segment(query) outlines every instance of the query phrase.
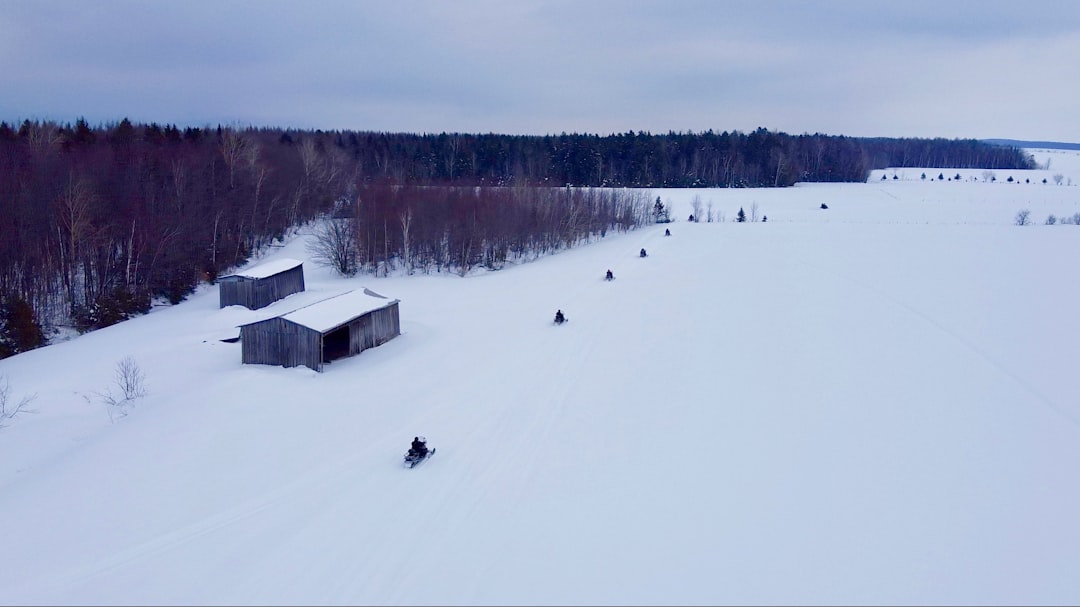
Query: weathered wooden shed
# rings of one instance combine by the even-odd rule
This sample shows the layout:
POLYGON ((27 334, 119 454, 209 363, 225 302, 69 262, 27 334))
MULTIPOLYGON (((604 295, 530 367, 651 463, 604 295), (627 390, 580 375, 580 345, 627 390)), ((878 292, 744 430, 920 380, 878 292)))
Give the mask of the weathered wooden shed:
POLYGON ((399 300, 392 300, 365 288, 347 292, 309 305, 283 315, 240 326, 243 363, 279 365, 289 367, 304 365, 321 372, 325 363, 357 354, 364 350, 378 346, 400 335, 399 300))
POLYGON ((305 287, 302 262, 294 259, 281 259, 262 264, 241 272, 223 277, 219 279, 219 307, 223 308, 230 305, 241 305, 253 310, 264 307, 291 294, 304 291, 305 287))

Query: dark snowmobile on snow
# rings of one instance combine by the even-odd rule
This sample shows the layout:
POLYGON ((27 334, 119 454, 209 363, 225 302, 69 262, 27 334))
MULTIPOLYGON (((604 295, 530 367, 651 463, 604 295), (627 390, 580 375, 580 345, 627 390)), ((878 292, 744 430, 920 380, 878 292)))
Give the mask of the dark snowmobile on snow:
POLYGON ((404 466, 410 468, 414 467, 426 459, 432 456, 435 452, 434 448, 428 449, 426 444, 427 440, 424 436, 417 436, 414 439, 408 451, 404 457, 404 466))
POLYGON ((556 312, 554 319, 554 324, 560 325, 568 321, 568 320, 563 313, 562 314, 561 309, 556 312))
POLYGON ((612 271, 608 269, 605 276, 605 280, 609 281, 614 280, 614 276, 612 271))

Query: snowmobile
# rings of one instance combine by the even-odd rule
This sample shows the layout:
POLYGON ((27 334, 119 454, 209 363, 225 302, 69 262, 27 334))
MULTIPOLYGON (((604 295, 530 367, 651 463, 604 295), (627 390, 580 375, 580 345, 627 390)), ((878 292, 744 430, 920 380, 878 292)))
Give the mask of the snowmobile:
POLYGON ((412 468, 434 455, 436 448, 426 448, 427 439, 422 436, 416 438, 424 447, 423 452, 417 452, 412 446, 404 456, 404 466, 408 468, 412 468))
POLYGON ((606 277, 605 275, 605 280, 609 281, 614 280, 614 276, 611 270, 607 270, 606 277))
POLYGON ((560 325, 569 321, 559 309, 555 314, 554 323, 560 325))

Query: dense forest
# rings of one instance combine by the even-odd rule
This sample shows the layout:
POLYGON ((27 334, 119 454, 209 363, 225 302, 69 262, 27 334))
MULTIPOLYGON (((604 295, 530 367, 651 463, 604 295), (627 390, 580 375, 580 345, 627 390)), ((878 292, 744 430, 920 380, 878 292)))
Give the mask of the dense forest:
POLYGON ((335 145, 349 152, 363 176, 406 181, 445 181, 500 185, 518 182, 534 184, 612 187, 779 187, 801 182, 864 182, 871 169, 891 167, 984 168, 991 169, 1034 168, 1033 161, 1015 147, 990 145, 976 140, 857 138, 816 134, 795 136, 759 129, 747 134, 737 132, 671 133, 660 135, 627 133, 604 136, 581 134, 550 136, 469 135, 457 134, 419 135, 344 132, 335 134, 335 145))
POLYGON ((152 301, 180 302, 198 286, 243 263, 267 244, 318 217, 334 217, 318 225, 316 256, 346 273, 466 271, 478 265, 496 269, 509 260, 526 259, 654 220, 654 204, 645 190, 596 190, 589 187, 775 187, 802 181, 863 181, 869 170, 888 166, 1032 168, 1031 161, 1017 148, 984 144, 974 140, 872 139, 817 135, 794 136, 759 129, 753 132, 531 136, 304 131, 268 128, 200 128, 121 122, 95 127, 81 119, 72 124, 26 121, 19 125, 0 124, 0 358, 45 344, 54 327, 71 326, 81 331, 103 327, 148 310, 152 301))

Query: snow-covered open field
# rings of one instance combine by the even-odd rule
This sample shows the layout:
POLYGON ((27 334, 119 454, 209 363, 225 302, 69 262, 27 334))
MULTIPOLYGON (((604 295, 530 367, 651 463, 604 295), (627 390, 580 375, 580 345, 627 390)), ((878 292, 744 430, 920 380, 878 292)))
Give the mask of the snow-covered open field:
MULTIPOLYGON (((260 311, 218 307, 217 287, 207 286, 189 300, 113 327, 0 361, 13 400, 35 394, 32 409, 0 428, 0 604, 1077 604, 1080 598, 1080 402, 1076 377, 1080 353, 1080 225, 1045 225, 1045 218, 1080 214, 1080 186, 1005 182, 999 170, 997 182, 896 180, 755 190, 652 190, 675 209, 676 223, 620 234, 521 266, 476 275, 341 279, 305 262, 308 289, 260 311), (361 285, 401 300, 402 336, 380 347, 328 365, 326 372, 240 364, 240 344, 221 342, 240 325, 361 285), (130 355, 145 374, 148 394, 113 422, 99 395, 111 389, 117 362, 130 355), (401 458, 414 434, 426 435, 439 454, 415 470, 402 469, 401 458), (727 221, 686 223, 694 196, 727 221), (754 206, 769 222, 734 223, 737 210, 754 206), (1029 209, 1033 226, 1013 225, 1019 210, 1029 209), (571 320, 559 328, 550 322, 557 307, 571 320)), ((1078 154, 1056 152, 1050 170, 1080 184, 1078 154)), ((302 237, 257 261, 307 257, 302 237)))

